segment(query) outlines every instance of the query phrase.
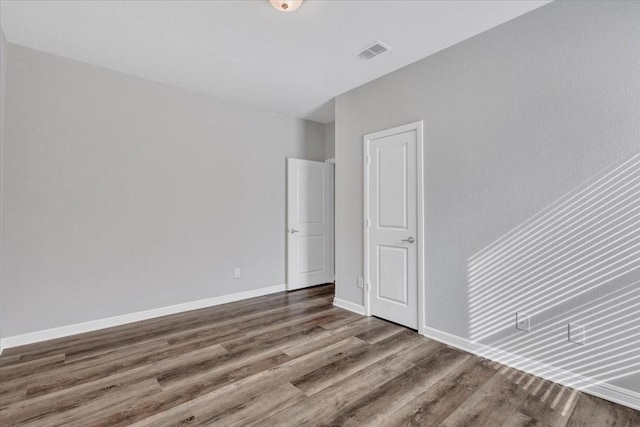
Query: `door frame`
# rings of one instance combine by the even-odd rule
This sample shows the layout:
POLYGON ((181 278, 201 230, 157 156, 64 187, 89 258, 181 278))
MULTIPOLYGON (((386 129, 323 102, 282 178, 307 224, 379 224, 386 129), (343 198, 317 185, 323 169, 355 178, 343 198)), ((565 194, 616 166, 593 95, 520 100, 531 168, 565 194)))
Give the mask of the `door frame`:
POLYGON ((423 120, 363 135, 363 180, 364 184, 363 217, 364 239, 364 310, 366 316, 371 316, 370 300, 371 288, 369 277, 369 228, 370 152, 370 141, 376 139, 414 130, 416 131, 417 155, 416 163, 417 221, 417 253, 418 323, 418 333, 424 335, 426 325, 425 300, 426 293, 424 263, 424 227, 425 223, 423 190, 424 184, 423 164, 424 160, 423 153, 423 120))

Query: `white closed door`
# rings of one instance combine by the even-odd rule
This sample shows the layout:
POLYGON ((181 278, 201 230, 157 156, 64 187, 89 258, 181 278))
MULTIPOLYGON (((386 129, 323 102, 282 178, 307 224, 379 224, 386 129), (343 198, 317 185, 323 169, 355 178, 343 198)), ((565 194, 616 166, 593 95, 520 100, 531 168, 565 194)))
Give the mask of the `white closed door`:
POLYGON ((369 288, 369 310, 371 314, 414 329, 418 329, 418 269, 417 182, 417 129, 388 134, 377 138, 374 134, 366 139, 365 156, 368 171, 366 179, 367 183, 368 215, 367 230, 367 261, 369 288))
POLYGON ((287 289, 292 290, 334 281, 333 204, 333 192, 334 186, 333 165, 329 163, 311 161, 296 159, 287 159, 287 289))

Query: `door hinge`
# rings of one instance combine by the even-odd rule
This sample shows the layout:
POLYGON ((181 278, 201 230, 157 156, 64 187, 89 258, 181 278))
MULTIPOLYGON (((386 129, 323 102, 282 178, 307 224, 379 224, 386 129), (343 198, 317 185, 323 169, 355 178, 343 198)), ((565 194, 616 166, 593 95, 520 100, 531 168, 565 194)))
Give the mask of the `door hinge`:
POLYGON ((371 158, 368 154, 366 157, 366 163, 369 164, 371 163, 371 158))
POLYGON ((370 292, 371 290, 371 286, 369 282, 367 282, 366 285, 367 292, 370 292))
POLYGON ((368 219, 366 221, 366 227, 371 227, 371 221, 372 220, 368 219))

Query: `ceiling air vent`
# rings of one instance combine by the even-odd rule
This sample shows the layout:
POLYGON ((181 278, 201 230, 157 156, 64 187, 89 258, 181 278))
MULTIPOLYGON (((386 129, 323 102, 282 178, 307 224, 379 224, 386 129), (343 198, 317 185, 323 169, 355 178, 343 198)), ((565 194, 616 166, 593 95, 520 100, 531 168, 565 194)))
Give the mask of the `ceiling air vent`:
POLYGON ((375 57, 382 54, 387 51, 390 50, 390 46, 389 46, 379 41, 372 45, 356 53, 355 56, 359 57, 360 59, 367 60, 373 59, 375 57))

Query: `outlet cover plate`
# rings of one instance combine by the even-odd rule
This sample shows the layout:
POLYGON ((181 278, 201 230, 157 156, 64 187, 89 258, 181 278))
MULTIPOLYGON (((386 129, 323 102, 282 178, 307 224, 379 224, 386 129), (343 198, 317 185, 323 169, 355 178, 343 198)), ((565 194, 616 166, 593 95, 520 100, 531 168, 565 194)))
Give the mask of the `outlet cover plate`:
POLYGON ((531 328, 530 316, 528 314, 517 312, 516 315, 516 328, 523 331, 530 332, 531 328))
POLYGON ((572 323, 568 323, 568 340, 573 343, 581 345, 585 345, 585 330, 584 326, 578 324, 572 323))

